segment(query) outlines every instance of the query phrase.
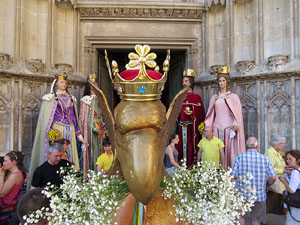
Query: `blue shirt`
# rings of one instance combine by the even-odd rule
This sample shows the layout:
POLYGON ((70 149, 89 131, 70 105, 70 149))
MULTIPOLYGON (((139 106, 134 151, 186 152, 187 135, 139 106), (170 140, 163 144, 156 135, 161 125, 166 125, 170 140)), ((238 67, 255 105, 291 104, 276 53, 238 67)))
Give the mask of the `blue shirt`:
POLYGON ((243 189, 243 185, 239 177, 247 177, 247 173, 251 174, 254 178, 250 180, 251 188, 255 187, 256 191, 256 197, 255 202, 261 202, 266 201, 266 184, 269 176, 275 176, 276 174, 271 163, 267 157, 259 153, 253 149, 249 149, 244 153, 240 154, 235 158, 233 166, 233 176, 237 177, 237 187, 240 192, 242 187, 243 189))

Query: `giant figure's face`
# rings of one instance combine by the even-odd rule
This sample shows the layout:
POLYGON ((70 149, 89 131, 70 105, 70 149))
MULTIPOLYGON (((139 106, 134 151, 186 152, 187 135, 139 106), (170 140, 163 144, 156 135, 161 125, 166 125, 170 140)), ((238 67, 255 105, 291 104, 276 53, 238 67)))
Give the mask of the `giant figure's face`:
POLYGON ((57 90, 64 91, 66 90, 67 86, 67 80, 59 79, 58 79, 56 83, 56 86, 57 90))
POLYGON ((148 203, 156 193, 159 187, 160 182, 163 175, 163 159, 167 140, 163 131, 164 124, 166 123, 166 110, 163 104, 159 100, 147 102, 121 101, 114 111, 116 124, 115 134, 115 146, 118 158, 120 162, 123 174, 127 182, 129 188, 136 198, 144 204, 148 203))
POLYGON ((226 89, 227 85, 227 81, 224 77, 220 77, 219 80, 219 85, 220 89, 226 89))

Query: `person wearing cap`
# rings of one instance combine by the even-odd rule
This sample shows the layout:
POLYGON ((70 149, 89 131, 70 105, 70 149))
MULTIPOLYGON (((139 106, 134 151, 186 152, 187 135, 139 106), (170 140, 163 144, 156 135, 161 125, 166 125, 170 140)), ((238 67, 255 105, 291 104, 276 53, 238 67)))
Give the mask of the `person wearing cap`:
POLYGON ((74 164, 76 170, 79 170, 79 162, 76 143, 76 136, 80 142, 88 145, 82 136, 78 125, 77 116, 77 99, 69 93, 67 89, 67 74, 61 73, 63 74, 57 74, 52 84, 50 93, 43 96, 42 99, 42 104, 40 112, 31 156, 30 171, 31 176, 37 167, 47 160, 48 157, 49 141, 48 133, 54 130, 59 134, 59 138, 67 138, 71 143, 68 152, 69 157, 68 160, 74 164))
MULTIPOLYGON (((81 98, 80 102, 79 125, 81 132, 82 130, 83 137, 89 144, 88 152, 86 150, 86 156, 83 157, 83 166, 84 171, 92 170, 96 170, 96 166, 97 159, 104 151, 102 146, 102 142, 105 137, 107 133, 103 117, 102 111, 99 105, 97 96, 96 96, 94 88, 87 82, 84 92, 84 97, 81 98)), ((92 73, 89 77, 90 81, 97 86, 96 75, 92 73)))
POLYGON ((190 69, 185 69, 183 76, 183 82, 182 80, 183 87, 188 87, 189 89, 181 107, 179 118, 179 142, 177 147, 179 154, 179 160, 184 159, 189 167, 197 161, 198 146, 197 145, 201 139, 201 136, 198 130, 199 124, 204 121, 205 116, 205 112, 204 107, 202 103, 201 97, 193 92, 193 88, 195 76, 197 75, 197 71, 190 69))
POLYGON ((214 126, 214 136, 222 140, 225 146, 224 170, 230 167, 232 168, 235 157, 239 154, 245 152, 245 143, 244 130, 242 108, 238 95, 231 92, 230 89, 230 67, 223 67, 219 67, 218 70, 217 80, 219 87, 219 93, 213 95, 210 100, 209 106, 205 120, 205 126, 214 126))

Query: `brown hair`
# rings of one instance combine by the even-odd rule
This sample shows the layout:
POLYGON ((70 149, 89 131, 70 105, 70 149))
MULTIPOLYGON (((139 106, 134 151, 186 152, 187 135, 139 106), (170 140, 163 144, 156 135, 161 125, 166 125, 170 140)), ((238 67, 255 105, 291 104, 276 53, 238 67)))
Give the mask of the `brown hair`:
POLYGON ((218 85, 219 81, 219 80, 222 76, 223 77, 226 79, 226 91, 230 91, 231 82, 230 81, 230 75, 228 74, 218 74, 217 77, 216 81, 218 85))
POLYGON ((288 153, 289 154, 295 158, 297 159, 295 160, 299 163, 297 164, 300 165, 300 150, 291 150, 287 152, 286 155, 286 157, 288 153))
POLYGON ((70 144, 70 140, 65 138, 62 138, 60 139, 56 142, 62 145, 69 145, 70 144))
POLYGON ((26 176, 26 169, 24 165, 24 154, 22 152, 16 151, 11 151, 7 153, 6 156, 9 157, 10 160, 13 161, 15 160, 17 162, 17 166, 20 171, 21 171, 25 180, 26 176))
MULTIPOLYGON (((23 195, 18 204, 17 209, 17 213, 20 220, 23 225, 26 221, 24 220, 23 216, 31 214, 34 214, 37 210, 41 210, 44 206, 44 208, 49 208, 50 212, 51 211, 50 204, 50 199, 45 196, 42 192, 43 188, 37 188, 39 189, 34 189, 30 191, 23 195)), ((44 218, 40 218, 39 222, 36 224, 47 224, 48 220, 44 218)))

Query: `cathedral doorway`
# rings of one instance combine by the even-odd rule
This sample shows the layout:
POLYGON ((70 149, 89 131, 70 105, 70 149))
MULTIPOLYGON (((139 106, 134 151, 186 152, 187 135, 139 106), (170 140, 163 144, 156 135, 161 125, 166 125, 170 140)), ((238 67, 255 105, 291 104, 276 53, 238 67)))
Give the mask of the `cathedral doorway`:
MULTIPOLYGON (((186 62, 186 50, 171 50, 170 68, 167 81, 161 98, 162 103, 168 108, 171 102, 175 96, 182 87, 182 75, 185 68, 186 62)), ((104 93, 107 98, 109 105, 113 110, 120 101, 119 97, 116 90, 114 90, 112 83, 109 76, 105 61, 104 53, 104 49, 98 49, 99 61, 99 86, 104 93)), ((125 71, 125 66, 129 61, 128 54, 134 50, 130 49, 107 49, 109 59, 110 63, 113 59, 118 63, 120 72, 125 71)), ((160 68, 160 72, 162 72, 162 66, 164 61, 166 57, 166 50, 154 49, 153 48, 151 52, 155 52, 157 55, 157 59, 155 60, 160 68)))

